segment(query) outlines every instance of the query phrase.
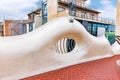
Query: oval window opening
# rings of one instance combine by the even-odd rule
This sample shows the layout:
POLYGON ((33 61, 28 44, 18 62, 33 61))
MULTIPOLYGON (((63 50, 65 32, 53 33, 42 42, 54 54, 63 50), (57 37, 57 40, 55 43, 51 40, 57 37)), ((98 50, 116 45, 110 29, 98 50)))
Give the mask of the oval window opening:
POLYGON ((67 46, 67 52, 71 52, 75 47, 75 43, 76 45, 75 40, 71 39, 67 39, 66 48, 67 46))
POLYGON ((56 44, 56 51, 59 53, 68 53, 72 51, 73 51, 73 50, 75 47, 76 43, 74 39, 71 39, 66 38, 59 40, 56 44))

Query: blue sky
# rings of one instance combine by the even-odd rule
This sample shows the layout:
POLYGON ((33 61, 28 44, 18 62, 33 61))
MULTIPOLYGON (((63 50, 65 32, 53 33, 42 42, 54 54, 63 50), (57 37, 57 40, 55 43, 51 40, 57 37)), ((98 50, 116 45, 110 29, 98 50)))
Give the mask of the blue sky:
POLYGON ((117 4, 117 0, 88 0, 87 3, 88 5, 87 6, 94 7, 99 11, 102 13, 98 16, 111 19, 114 19, 115 21, 116 17, 116 12, 117 4))
MULTIPOLYGON (((27 19, 27 14, 32 11, 40 7, 40 4, 42 0, 1 0, 0 5, 0 21, 4 20, 4 18, 7 19, 27 19)), ((86 5, 87 6, 94 8, 95 8, 99 11, 102 13, 98 16, 112 19, 115 19, 116 18, 116 14, 117 0, 87 0, 86 5)))
MULTIPOLYGON (((90 6, 95 6, 99 9, 103 8, 103 4, 101 4, 101 2, 100 2, 101 0, 91 0, 91 3, 90 6)), ((116 7, 117 4, 117 0, 107 0, 107 1, 110 1, 112 3, 112 5, 116 7)), ((106 1, 106 0, 105 0, 106 1)))

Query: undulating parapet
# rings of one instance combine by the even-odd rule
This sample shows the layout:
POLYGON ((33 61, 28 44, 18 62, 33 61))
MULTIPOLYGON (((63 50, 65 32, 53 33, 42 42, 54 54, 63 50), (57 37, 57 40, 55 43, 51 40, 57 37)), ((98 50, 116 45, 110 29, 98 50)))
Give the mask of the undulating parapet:
POLYGON ((61 18, 57 18, 49 22, 35 30, 27 34, 14 37, 1 37, 0 40, 0 44, 3 46, 0 46, 0 79, 9 79, 7 80, 20 79, 29 76, 46 72, 54 70, 61 68, 79 63, 103 58, 113 56, 113 52, 109 43, 109 42, 104 36, 100 37, 95 37, 88 33, 84 27, 77 21, 73 19, 67 17, 63 17, 61 18))

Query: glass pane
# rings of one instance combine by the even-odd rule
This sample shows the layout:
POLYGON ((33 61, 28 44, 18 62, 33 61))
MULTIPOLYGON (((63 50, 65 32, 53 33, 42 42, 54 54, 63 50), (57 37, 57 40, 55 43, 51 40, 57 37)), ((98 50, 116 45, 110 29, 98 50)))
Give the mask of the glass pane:
POLYGON ((58 7, 58 12, 64 11, 66 9, 63 7, 58 7))
POLYGON ((92 33, 92 35, 97 36, 97 24, 93 24, 92 33))
POLYGON ((47 14, 48 16, 47 9, 47 2, 44 2, 42 5, 42 24, 45 24, 47 21, 47 14))
POLYGON ((29 31, 31 32, 33 29, 33 23, 30 23, 29 26, 29 31))

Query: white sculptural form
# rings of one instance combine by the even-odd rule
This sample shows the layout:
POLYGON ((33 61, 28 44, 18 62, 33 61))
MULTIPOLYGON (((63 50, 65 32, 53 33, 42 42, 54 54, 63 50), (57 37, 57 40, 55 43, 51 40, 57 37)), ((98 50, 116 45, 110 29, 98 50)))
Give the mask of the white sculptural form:
POLYGON ((0 40, 0 79, 6 79, 10 80, 19 79, 33 75, 38 74, 57 69, 61 68, 75 64, 93 60, 99 59, 112 56, 114 55, 114 53, 108 41, 104 36, 100 37, 95 37, 88 33, 85 29, 78 21, 71 19, 71 21, 68 17, 64 17, 62 18, 58 18, 51 21, 35 30, 27 34, 22 35, 13 37, 5 37, 7 38, 1 37, 0 40), (66 45, 67 39, 72 39, 75 43, 73 49, 72 48, 70 52, 67 52, 67 47, 66 45))

